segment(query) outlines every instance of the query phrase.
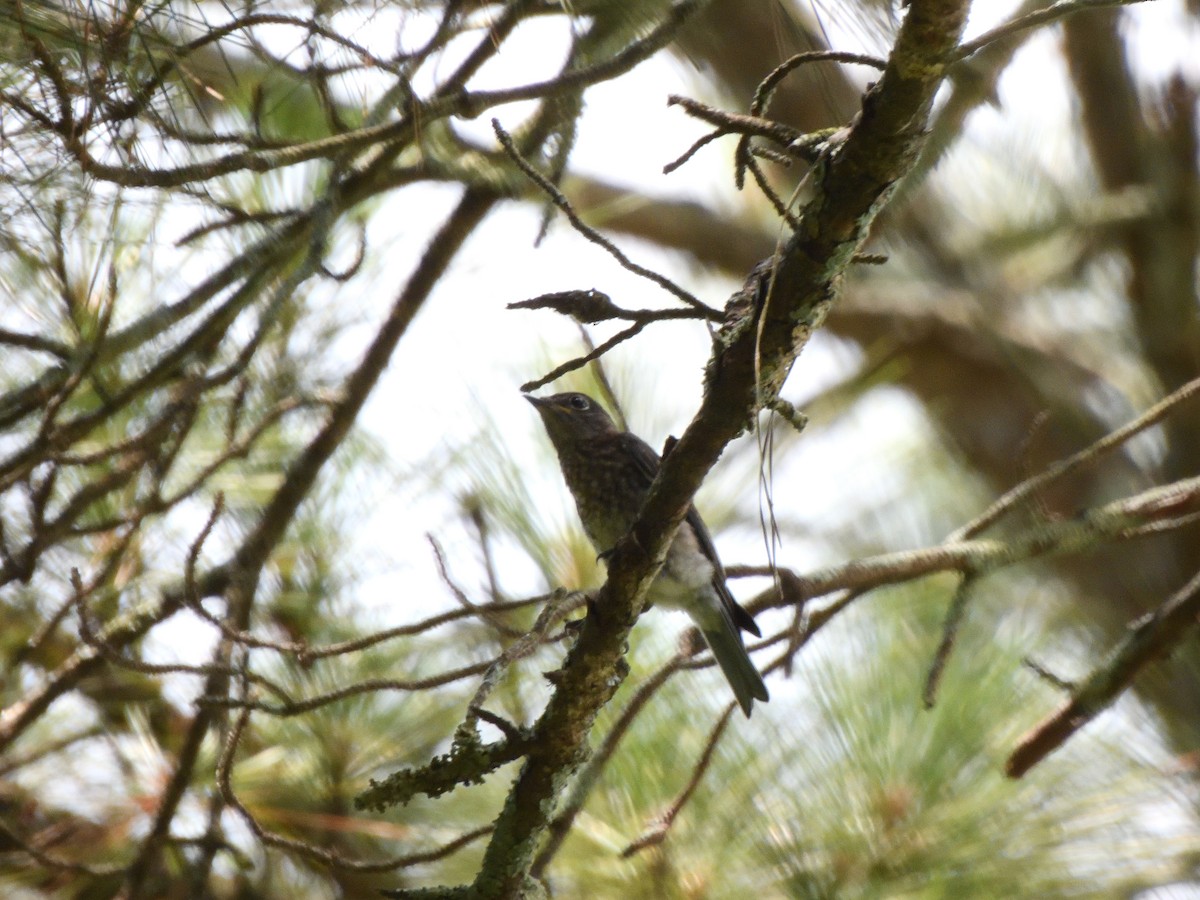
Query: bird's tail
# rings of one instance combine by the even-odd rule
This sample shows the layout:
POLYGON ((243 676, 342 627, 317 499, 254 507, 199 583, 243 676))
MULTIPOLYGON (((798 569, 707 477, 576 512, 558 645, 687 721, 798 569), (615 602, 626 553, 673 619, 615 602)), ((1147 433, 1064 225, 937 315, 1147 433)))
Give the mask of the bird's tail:
POLYGON ((746 650, 740 633, 728 614, 723 609, 720 621, 706 622, 700 630, 715 659, 731 687, 744 714, 749 718, 754 699, 766 702, 769 698, 767 687, 746 650))

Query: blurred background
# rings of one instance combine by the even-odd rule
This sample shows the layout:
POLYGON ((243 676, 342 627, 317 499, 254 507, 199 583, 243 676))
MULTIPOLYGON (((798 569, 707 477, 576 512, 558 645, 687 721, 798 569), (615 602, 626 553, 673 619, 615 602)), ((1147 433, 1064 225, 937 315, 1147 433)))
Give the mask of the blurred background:
MULTIPOLYGON (((592 227, 718 309, 787 232, 761 192, 733 186, 733 137, 710 143, 671 175, 662 172, 709 129, 666 102, 673 93, 744 113, 761 79, 792 54, 825 47, 886 57, 904 11, 879 5, 713 0, 636 67, 581 91, 530 92, 472 118, 448 116, 457 89, 496 91, 598 64, 657 33, 669 4, 183 3, 0 2, 0 254, 0 562, 0 884, 6 897, 374 897, 380 888, 470 881, 486 840, 436 852, 493 820, 515 771, 376 815, 353 805, 370 780, 445 752, 485 666, 532 624, 539 605, 514 602, 603 583, 542 431, 519 388, 621 330, 505 306, 551 291, 600 289, 626 309, 669 308, 677 301, 579 236, 498 151, 489 121, 495 115, 592 227), (218 771, 246 672, 262 680, 224 786, 218 771), (408 317, 368 384, 355 377, 399 310, 408 317), (250 600, 206 575, 254 556, 250 600), (302 652, 405 626, 413 632, 314 660, 302 652), (293 702, 354 688, 309 710, 293 702)), ((730 446, 697 498, 726 566, 778 564, 799 574, 879 553, 936 545, 1013 485, 1087 445, 1200 374, 1199 9, 1194 2, 1157 1, 1084 12, 992 42, 949 69, 921 160, 882 215, 867 249, 887 262, 853 268, 826 324, 799 359, 782 395, 810 418, 803 433, 774 418, 730 446)), ((934 709, 920 701, 955 582, 946 574, 868 593, 813 636, 751 720, 729 720, 699 781, 659 842, 634 848, 685 790, 730 697, 713 668, 673 672, 639 709, 628 705, 677 652, 687 619, 653 610, 635 628, 627 679, 592 740, 615 749, 567 791, 568 827, 537 867, 556 897, 1200 897, 1200 649, 1194 636, 1145 672, 1118 704, 1020 781, 1002 775, 1012 746, 1063 697, 1026 659, 1069 681, 1093 670, 1126 627, 1182 586, 1200 564, 1200 531, 1195 524, 995 572, 977 585, 934 709)), ((701 321, 660 322, 547 389, 582 389, 616 402, 632 430, 657 447, 687 426, 699 403, 711 340, 701 321)), ((995 538, 1200 472, 1200 418, 1194 404, 1044 492, 995 538)), ((782 81, 767 115, 803 132, 849 124, 873 70, 820 62, 782 81)), ((507 669, 490 705, 518 725, 536 721, 563 648, 553 641, 507 669)), ((985 1, 973 6, 967 40, 1045 4, 985 1)), ((781 197, 803 188, 804 168, 763 166, 781 197)), ((792 627, 790 610, 763 614, 764 634, 792 627)), ((749 599, 771 579, 737 578, 733 593, 749 599)))

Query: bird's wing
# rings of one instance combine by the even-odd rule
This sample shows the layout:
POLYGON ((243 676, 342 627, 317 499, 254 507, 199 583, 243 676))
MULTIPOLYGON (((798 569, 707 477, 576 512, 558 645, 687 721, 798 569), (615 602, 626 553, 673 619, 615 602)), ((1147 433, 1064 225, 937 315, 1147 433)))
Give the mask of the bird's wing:
MULTIPOLYGON (((728 590, 725 572, 710 533, 696 508, 692 504, 685 517, 685 522, 691 526, 701 551, 714 567, 712 583, 734 623, 740 629, 761 638, 761 633, 753 617, 739 604, 728 590)), ((626 432, 622 434, 640 477, 648 490, 658 472, 661 462, 659 454, 646 442, 634 435, 626 432)))
POLYGON ((658 472, 661 461, 659 454, 648 444, 637 436, 627 432, 623 432, 618 436, 628 454, 629 458, 633 461, 640 480, 644 482, 644 488, 649 488, 658 472))

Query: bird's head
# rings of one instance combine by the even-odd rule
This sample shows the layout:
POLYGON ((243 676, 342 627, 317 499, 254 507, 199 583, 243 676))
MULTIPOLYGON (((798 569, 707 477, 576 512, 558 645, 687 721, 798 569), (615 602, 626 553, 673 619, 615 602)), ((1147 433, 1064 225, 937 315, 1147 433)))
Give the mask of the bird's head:
POLYGON ((587 443, 593 438, 616 432, 616 427, 606 411, 593 399, 582 393, 573 392, 557 394, 544 398, 525 395, 526 399, 536 408, 554 445, 560 447, 587 443))

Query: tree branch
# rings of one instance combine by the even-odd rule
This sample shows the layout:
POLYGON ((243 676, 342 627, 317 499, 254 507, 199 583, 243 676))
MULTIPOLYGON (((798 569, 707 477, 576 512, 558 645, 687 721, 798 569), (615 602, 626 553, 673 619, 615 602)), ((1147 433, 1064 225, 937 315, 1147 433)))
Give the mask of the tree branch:
POLYGON ((965 59, 994 42, 1018 33, 1068 16, 1081 11, 1130 5, 1148 0, 1059 0, 1045 8, 1019 17, 987 32, 973 40, 962 44, 951 54, 951 59, 955 61, 965 59))
POLYGON ((1200 613, 1200 571, 1193 578, 1159 608, 1132 626, 1129 634, 1110 654, 1108 658, 1073 690, 1070 699, 1022 738, 1006 763, 1005 772, 1010 778, 1019 778, 1109 706, 1127 689, 1144 666, 1153 660, 1165 657, 1196 630, 1200 613))
POLYGON ((932 100, 944 73, 941 62, 956 44, 965 21, 967 4, 958 0, 914 0, 882 79, 865 97, 863 115, 814 182, 814 195, 802 212, 802 228, 767 265, 760 267, 729 305, 708 371, 702 408, 662 466, 631 535, 619 543, 609 563, 609 575, 568 656, 556 690, 537 725, 530 753, 501 813, 471 893, 479 897, 519 897, 535 891, 528 874, 534 851, 546 831, 564 784, 587 755, 586 742, 599 709, 610 699, 621 679, 625 642, 669 545, 702 479, 730 440, 751 423, 762 398, 774 397, 798 355, 834 300, 844 272, 894 185, 915 162, 932 100))

